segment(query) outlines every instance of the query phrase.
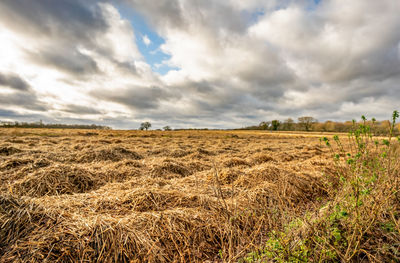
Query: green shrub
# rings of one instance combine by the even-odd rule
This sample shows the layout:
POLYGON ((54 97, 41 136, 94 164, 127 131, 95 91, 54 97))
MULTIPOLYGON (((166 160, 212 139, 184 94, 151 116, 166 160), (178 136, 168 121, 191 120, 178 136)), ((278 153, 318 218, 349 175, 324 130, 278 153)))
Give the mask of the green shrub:
POLYGON ((396 121, 399 117, 399 113, 394 110, 387 138, 378 138, 373 135, 374 120, 370 126, 364 115, 360 124, 353 120, 353 127, 346 138, 335 136, 331 139, 325 137, 321 139, 331 151, 335 164, 335 175, 326 176, 326 187, 328 196, 322 206, 317 210, 303 218, 297 219, 283 230, 271 233, 264 249, 256 253, 249 254, 244 260, 248 262, 261 262, 265 261, 282 262, 335 262, 339 261, 348 262, 357 262, 365 260, 376 262, 400 261, 400 198, 399 187, 400 163, 399 144, 400 138, 393 139, 396 121))

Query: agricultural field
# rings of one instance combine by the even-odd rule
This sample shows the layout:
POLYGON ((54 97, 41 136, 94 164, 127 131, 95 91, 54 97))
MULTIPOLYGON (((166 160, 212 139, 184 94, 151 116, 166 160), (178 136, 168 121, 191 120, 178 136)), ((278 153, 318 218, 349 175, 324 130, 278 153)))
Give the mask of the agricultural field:
MULTIPOLYGON (((1 129, 0 134, 0 179, 0 262, 7 262, 132 262, 198 262, 243 261, 258 255, 271 237, 271 233, 282 230, 296 218, 318 214, 323 201, 330 198, 331 192, 325 187, 337 183, 331 149, 320 140, 321 134, 300 133, 294 134, 257 131, 108 131, 86 130, 18 129, 1 129)), ((342 257, 338 254, 330 257, 334 261, 342 257)))

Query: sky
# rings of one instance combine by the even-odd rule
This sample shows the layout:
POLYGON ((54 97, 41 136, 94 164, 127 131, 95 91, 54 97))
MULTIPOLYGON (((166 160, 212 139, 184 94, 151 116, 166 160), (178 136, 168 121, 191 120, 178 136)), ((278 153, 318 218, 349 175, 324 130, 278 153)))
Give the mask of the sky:
POLYGON ((0 121, 25 121, 32 122, 42 120, 46 123, 93 124, 107 125, 115 129, 137 129, 143 121, 151 121, 153 129, 168 126, 175 128, 237 128, 275 119, 282 120, 309 115, 321 121, 332 120, 341 121, 354 119, 364 115, 378 119, 389 119, 392 111, 400 109, 400 0, 295 0, 117 0, 113 1, 91 0, 0 0, 0 121))

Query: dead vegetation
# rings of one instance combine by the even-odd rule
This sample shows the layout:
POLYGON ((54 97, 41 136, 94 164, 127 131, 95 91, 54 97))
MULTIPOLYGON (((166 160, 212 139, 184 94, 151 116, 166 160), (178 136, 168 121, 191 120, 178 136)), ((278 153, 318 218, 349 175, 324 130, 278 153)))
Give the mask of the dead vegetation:
POLYGON ((115 162, 127 159, 130 160, 139 160, 143 158, 141 155, 133 151, 131 151, 121 147, 109 147, 111 148, 93 149, 87 149, 80 152, 76 157, 76 161, 84 163, 92 162, 111 161, 115 162))
POLYGON ((0 155, 6 156, 13 155, 13 154, 21 152, 21 150, 17 148, 13 147, 9 147, 5 146, 6 147, 1 147, 0 150, 0 155))
POLYGON ((12 185, 11 192, 21 196, 39 197, 47 195, 58 195, 65 194, 82 193, 94 189, 95 187, 104 183, 102 176, 96 175, 88 170, 72 166, 60 165, 47 169, 43 169, 36 173, 32 173, 17 181, 12 185))
POLYGON ((0 175, 2 182, 0 197, 0 262, 7 262, 175 262, 236 261, 250 252, 261 248, 269 238, 268 232, 275 229, 281 229, 292 217, 304 215, 307 211, 314 211, 320 204, 320 200, 328 195, 325 186, 323 171, 331 166, 329 150, 320 146, 317 138, 253 132, 219 132, 195 131, 167 132, 103 131, 98 132, 55 130, 18 130, 18 135, 12 130, 3 130, 1 134, 3 143, 0 147, 0 175), (57 144, 51 143, 55 136, 57 144))

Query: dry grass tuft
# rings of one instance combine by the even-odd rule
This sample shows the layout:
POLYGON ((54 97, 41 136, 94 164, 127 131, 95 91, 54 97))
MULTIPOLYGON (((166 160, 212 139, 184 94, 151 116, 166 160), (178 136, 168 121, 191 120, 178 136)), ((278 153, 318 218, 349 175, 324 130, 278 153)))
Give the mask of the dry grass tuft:
POLYGON ((197 152, 199 155, 203 155, 210 156, 215 155, 215 153, 211 151, 201 148, 199 148, 198 147, 197 152))
MULTIPOLYGON (((239 169, 224 168, 219 171, 219 179, 220 183, 225 185, 227 184, 229 185, 236 181, 237 179, 243 172, 239 169)), ((215 175, 211 174, 210 175, 208 178, 210 181, 214 180, 214 176, 215 175)))
POLYGON ((176 150, 174 151, 169 155, 174 158, 179 158, 184 157, 192 153, 191 151, 180 150, 176 150))
MULTIPOLYGON (((148 190, 139 190, 128 194, 120 201, 122 205, 132 211, 144 212, 149 211, 162 211, 177 208, 197 208, 211 209, 211 207, 215 207, 217 203, 216 201, 212 201, 206 196, 190 195, 174 190, 170 190, 150 189, 148 190)), ((118 207, 118 204, 113 204, 114 207, 118 207)))
POLYGON ((14 154, 17 153, 21 152, 21 150, 17 148, 13 147, 1 147, 0 150, 0 157, 1 155, 5 156, 9 156, 14 154))
POLYGON ((252 159, 252 163, 255 164, 260 164, 269 162, 273 162, 274 160, 274 159, 271 155, 267 154, 259 154, 255 156, 252 159))
POLYGON ((32 160, 28 159, 11 159, 6 161, 1 165, 0 166, 0 170, 7 170, 15 168, 26 165, 33 162, 32 160))
POLYGON ((108 161, 114 161, 112 162, 120 161, 126 159, 139 160, 144 158, 139 154, 121 147, 116 147, 110 148, 112 147, 108 148, 104 148, 99 150, 87 150, 80 154, 78 156, 76 160, 78 162, 87 163, 97 161, 95 162, 108 161))
POLYGON ((44 158, 37 158, 33 163, 33 167, 38 168, 46 167, 52 164, 51 163, 49 160, 48 160, 44 158))
POLYGON ((227 160, 224 162, 224 166, 227 167, 243 166, 247 166, 249 165, 247 161, 239 158, 234 158, 227 160))
POLYGON ((156 165, 151 169, 151 173, 153 177, 159 177, 159 176, 163 177, 172 178, 177 176, 180 177, 185 177, 191 174, 191 171, 184 165, 181 163, 167 159, 166 158, 161 165, 156 165))

